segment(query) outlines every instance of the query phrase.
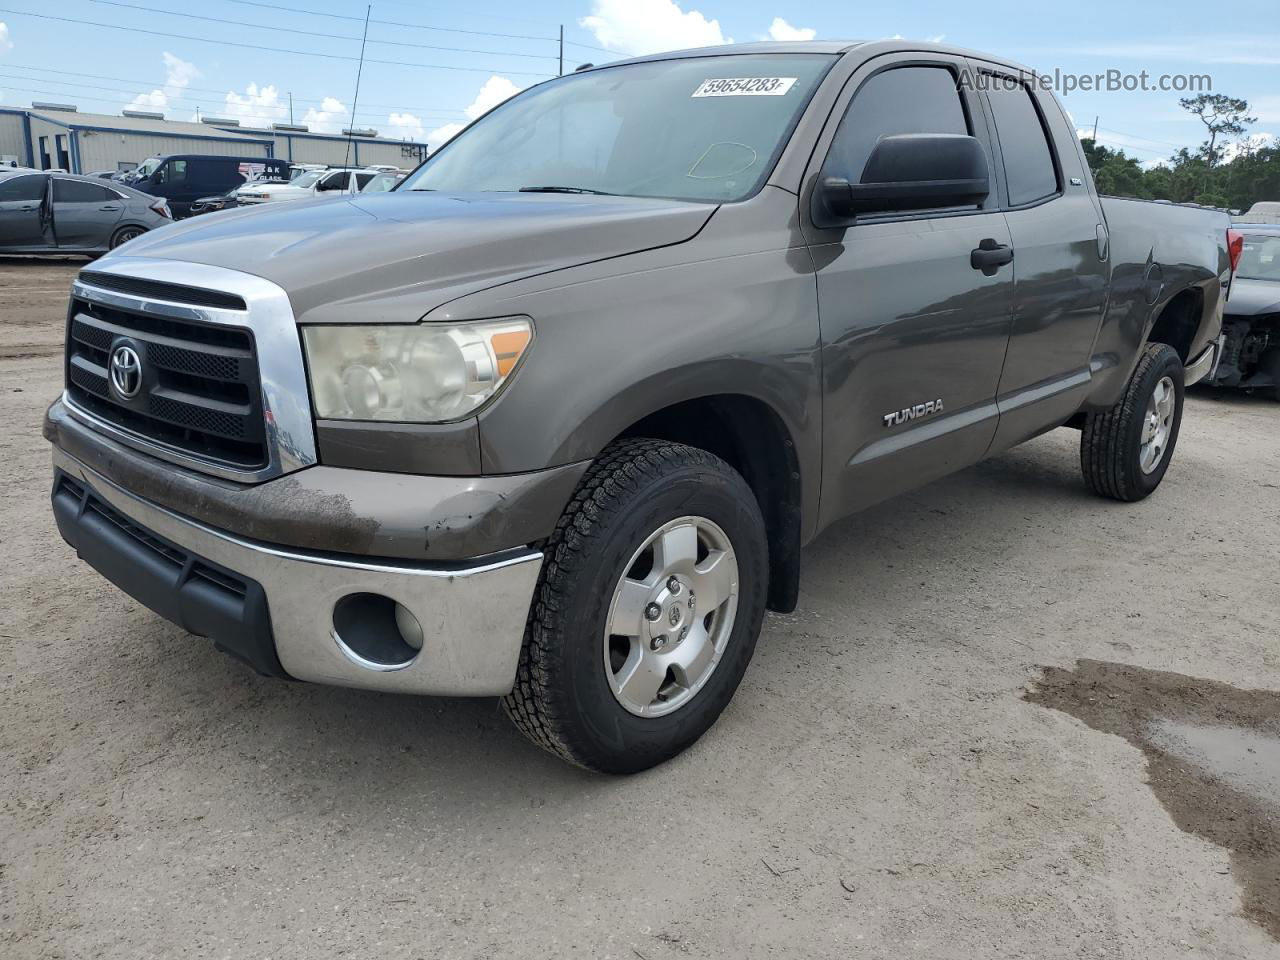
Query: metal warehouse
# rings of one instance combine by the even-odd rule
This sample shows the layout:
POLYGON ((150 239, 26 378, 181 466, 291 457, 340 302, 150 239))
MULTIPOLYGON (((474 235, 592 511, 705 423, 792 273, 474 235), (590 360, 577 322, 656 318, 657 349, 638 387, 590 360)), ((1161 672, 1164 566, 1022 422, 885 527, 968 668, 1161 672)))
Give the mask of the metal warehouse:
POLYGON ((234 120, 205 118, 199 123, 169 120, 161 114, 127 111, 121 115, 81 114, 73 105, 35 104, 30 108, 0 107, 0 159, 39 169, 62 168, 74 173, 132 169, 150 156, 183 153, 229 156, 276 157, 293 162, 375 164, 413 167, 428 154, 426 144, 378 137, 374 130, 354 130, 340 135, 312 133, 305 126, 277 124, 270 129, 241 129, 234 120))

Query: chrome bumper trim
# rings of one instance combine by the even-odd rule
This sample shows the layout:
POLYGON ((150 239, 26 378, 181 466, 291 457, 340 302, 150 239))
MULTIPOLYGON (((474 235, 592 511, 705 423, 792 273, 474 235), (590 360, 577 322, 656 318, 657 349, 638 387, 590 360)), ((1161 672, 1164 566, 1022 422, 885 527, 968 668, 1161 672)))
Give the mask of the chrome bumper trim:
POLYGON ((1214 341, 1208 345, 1198 357, 1184 367, 1184 386, 1190 386, 1199 382, 1209 375, 1210 371, 1214 368, 1220 347, 1220 341, 1214 341))
POLYGON ((285 670, 294 678, 313 682, 394 692, 433 695, 488 696, 509 693, 514 679, 529 607, 543 560, 541 552, 526 549, 472 565, 424 567, 405 562, 365 560, 347 555, 324 555, 252 542, 213 528, 130 494, 55 446, 52 462, 130 520, 191 552, 258 582, 266 593, 277 654, 285 670), (425 640, 421 652, 408 664, 392 672, 363 666, 344 652, 335 635, 332 615, 335 604, 350 593, 371 592, 387 596, 407 607, 420 622, 425 640))

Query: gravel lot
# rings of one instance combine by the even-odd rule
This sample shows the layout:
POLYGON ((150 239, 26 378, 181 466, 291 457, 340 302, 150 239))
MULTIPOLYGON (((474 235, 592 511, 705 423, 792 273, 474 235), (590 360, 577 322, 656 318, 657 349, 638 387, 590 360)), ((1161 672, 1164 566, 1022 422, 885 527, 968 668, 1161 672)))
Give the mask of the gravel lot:
MULTIPOLYGON (((57 536, 48 508, 49 466, 39 418, 59 388, 64 294, 78 263, 0 260, 0 467, 5 487, 0 526, 0 956, 125 958, 516 957, 854 957, 1280 957, 1267 889, 1253 891, 1241 858, 1277 856, 1275 792, 1241 805, 1259 848, 1241 853, 1205 838, 1217 815, 1167 777, 1162 757, 1201 785, 1216 775, 1205 757, 1179 760, 1169 738, 1141 740, 1168 688, 1196 709, 1168 715, 1218 723, 1240 691, 1280 691, 1280 404, 1228 393, 1193 394, 1172 471, 1149 502, 1125 506, 1092 499, 1077 473, 1077 434, 1063 430, 834 528, 808 550, 800 612, 770 618, 743 687, 715 729, 676 762, 629 779, 578 772, 527 745, 504 720, 497 701, 415 699, 263 680, 137 605, 79 562, 57 536), (1081 659, 1140 668, 1103 681, 1061 681, 1081 659), (1143 678, 1153 669, 1180 677, 1150 686, 1143 678), (1113 701, 1133 722, 1100 717, 1113 701)), ((1280 709, 1265 693, 1239 693, 1259 741, 1273 745, 1280 709)), ((1277 782, 1280 755, 1249 747, 1249 763, 1272 764, 1238 789, 1277 782)))

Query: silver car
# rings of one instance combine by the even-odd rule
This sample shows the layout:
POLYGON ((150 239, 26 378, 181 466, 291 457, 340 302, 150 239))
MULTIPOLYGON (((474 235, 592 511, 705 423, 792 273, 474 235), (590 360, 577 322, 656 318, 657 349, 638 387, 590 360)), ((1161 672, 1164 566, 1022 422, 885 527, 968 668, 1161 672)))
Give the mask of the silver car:
POLYGON ((127 186, 93 177, 61 173, 0 170, 0 253, 104 253, 148 231, 172 222, 172 215, 165 199, 153 197, 127 186))

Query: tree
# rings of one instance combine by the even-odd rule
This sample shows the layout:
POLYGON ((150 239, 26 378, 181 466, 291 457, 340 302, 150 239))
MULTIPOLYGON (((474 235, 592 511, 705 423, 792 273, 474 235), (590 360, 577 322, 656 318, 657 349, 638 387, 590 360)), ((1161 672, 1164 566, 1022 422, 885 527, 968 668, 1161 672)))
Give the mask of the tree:
POLYGON ((1229 97, 1225 95, 1204 93, 1193 97, 1179 99, 1180 106, 1197 116, 1206 127, 1210 137, 1201 148, 1208 168, 1213 168, 1220 158, 1222 148, 1218 146, 1219 138, 1242 135, 1248 125, 1256 122, 1256 117, 1248 115, 1249 105, 1246 100, 1229 97))

